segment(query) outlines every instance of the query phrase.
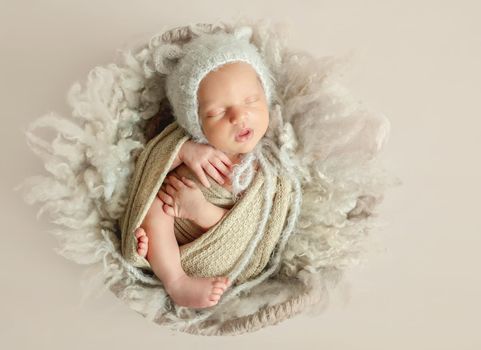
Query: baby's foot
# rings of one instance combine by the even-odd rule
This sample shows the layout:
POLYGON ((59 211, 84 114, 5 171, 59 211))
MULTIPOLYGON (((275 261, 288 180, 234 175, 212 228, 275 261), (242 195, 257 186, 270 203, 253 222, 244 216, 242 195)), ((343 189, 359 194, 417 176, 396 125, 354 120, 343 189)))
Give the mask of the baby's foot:
POLYGON ((191 277, 185 274, 176 279, 166 285, 166 290, 176 305, 194 308, 201 308, 210 307, 216 305, 222 295, 231 283, 229 282, 227 277, 210 277, 206 278, 202 277, 191 277))
POLYGON ((137 228, 135 232, 135 236, 137 239, 137 253, 141 256, 145 258, 147 254, 148 248, 148 238, 144 229, 140 227, 138 228, 137 228))

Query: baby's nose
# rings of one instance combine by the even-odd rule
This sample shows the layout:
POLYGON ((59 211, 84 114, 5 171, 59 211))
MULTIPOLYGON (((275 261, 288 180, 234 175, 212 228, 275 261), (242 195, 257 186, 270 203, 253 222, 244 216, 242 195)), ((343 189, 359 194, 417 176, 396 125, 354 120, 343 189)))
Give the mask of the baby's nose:
POLYGON ((245 109, 238 107, 231 110, 231 121, 235 122, 236 120, 237 122, 245 119, 247 115, 245 109))

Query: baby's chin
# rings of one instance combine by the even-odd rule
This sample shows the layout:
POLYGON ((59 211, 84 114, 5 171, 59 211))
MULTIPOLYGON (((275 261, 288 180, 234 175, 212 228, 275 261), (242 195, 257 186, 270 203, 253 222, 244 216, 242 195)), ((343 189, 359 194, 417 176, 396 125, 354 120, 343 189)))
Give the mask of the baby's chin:
POLYGON ((221 151, 228 156, 231 161, 240 160, 244 155, 249 153, 253 151, 255 147, 255 145, 246 145, 243 147, 236 146, 222 147, 217 147, 213 145, 215 148, 221 151))

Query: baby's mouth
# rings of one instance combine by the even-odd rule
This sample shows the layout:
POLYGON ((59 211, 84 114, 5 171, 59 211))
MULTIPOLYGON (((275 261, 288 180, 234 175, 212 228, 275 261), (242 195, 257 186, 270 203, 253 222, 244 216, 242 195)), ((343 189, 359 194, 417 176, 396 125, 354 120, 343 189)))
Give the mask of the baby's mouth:
POLYGON ((236 134, 236 138, 235 136, 236 141, 244 141, 249 138, 250 138, 251 134, 252 136, 253 131, 251 128, 247 128, 240 131, 240 132, 236 134))

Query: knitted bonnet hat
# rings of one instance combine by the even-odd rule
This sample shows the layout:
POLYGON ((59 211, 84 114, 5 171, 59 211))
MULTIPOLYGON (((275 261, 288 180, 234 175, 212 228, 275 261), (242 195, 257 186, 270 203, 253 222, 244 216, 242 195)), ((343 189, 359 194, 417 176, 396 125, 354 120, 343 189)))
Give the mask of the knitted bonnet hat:
POLYGON ((195 142, 207 144, 208 141, 202 131, 198 114, 198 105, 197 92, 201 81, 208 73, 225 64, 240 61, 250 64, 260 78, 268 105, 272 103, 273 78, 257 49, 250 41, 253 30, 249 27, 239 27, 231 33, 220 32, 214 33, 204 33, 181 46, 170 44, 160 46, 154 53, 154 62, 156 70, 166 75, 166 95, 173 109, 173 113, 179 125, 187 131, 195 142))

